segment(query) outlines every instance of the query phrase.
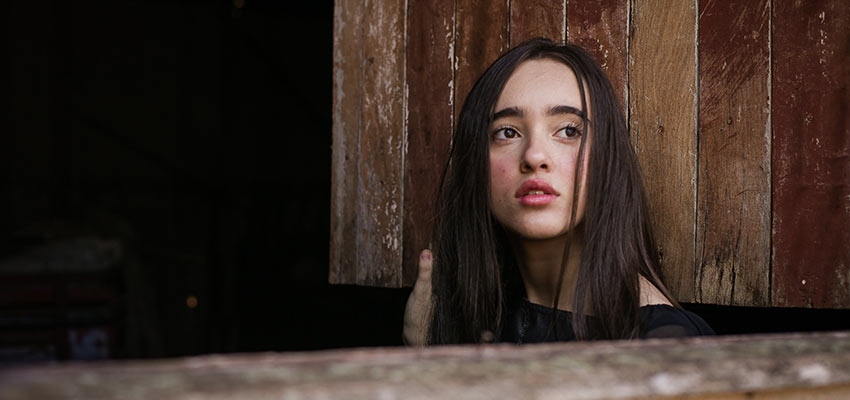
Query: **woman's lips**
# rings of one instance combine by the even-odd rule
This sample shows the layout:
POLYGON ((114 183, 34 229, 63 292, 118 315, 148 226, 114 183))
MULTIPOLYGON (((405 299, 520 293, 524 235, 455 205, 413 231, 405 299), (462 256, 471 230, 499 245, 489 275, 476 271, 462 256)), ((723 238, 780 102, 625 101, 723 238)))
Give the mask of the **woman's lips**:
POLYGON ((519 200, 522 205, 531 206, 540 206, 548 204, 556 199, 560 194, 545 181, 540 179, 526 180, 515 193, 515 197, 519 200))
POLYGON ((521 204, 527 206, 540 206, 548 204, 553 201, 554 201, 557 196, 548 194, 529 194, 519 198, 521 204))

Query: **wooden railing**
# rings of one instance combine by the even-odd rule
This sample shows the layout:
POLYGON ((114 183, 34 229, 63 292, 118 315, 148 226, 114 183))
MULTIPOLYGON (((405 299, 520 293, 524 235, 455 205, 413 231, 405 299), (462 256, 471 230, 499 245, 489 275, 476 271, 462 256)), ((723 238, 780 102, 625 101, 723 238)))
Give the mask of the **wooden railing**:
POLYGON ((826 399, 850 399, 850 332, 827 333, 774 335, 527 345, 452 346, 429 348, 379 348, 293 353, 269 353, 203 356, 178 359, 77 363, 0 369, 0 399, 224 399, 429 399, 634 399, 638 398, 783 399, 809 398, 826 399))

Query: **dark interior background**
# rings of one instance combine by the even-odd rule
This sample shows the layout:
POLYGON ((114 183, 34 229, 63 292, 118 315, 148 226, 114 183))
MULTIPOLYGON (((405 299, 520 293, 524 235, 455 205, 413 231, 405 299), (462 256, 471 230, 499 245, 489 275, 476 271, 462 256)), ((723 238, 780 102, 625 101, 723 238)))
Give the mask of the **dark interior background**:
MULTIPOLYGON (((354 346, 400 345, 403 309, 409 290, 328 285, 333 2, 289 2, 268 0, 168 1, 64 1, 32 0, 6 4, 7 62, 1 63, 7 113, 0 150, 0 363, 87 358, 164 357, 220 352, 304 350, 354 346), (55 260, 49 270, 27 267, 26 259, 56 260, 57 245, 80 238, 94 238, 120 244, 120 260, 109 268, 96 271, 63 270, 55 260), (105 352, 76 353, 67 345, 70 337, 94 330, 106 334, 105 352)), ((843 310, 766 309, 687 305, 706 319, 720 334, 843 329, 850 329, 850 314, 843 310)))

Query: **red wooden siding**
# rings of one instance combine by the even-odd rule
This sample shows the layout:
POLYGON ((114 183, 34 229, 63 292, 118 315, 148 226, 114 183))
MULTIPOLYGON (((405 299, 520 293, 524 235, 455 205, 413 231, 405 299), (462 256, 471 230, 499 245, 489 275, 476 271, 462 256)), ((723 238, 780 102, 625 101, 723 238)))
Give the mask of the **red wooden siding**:
POLYGON ((407 78, 408 88, 407 142, 405 158, 404 197, 404 233, 403 249, 404 281, 411 282, 415 280, 418 267, 418 252, 430 246, 435 204, 435 193, 449 152, 453 125, 454 93, 453 89, 454 29, 454 0, 408 0, 407 78))
POLYGON ((775 1, 773 5, 773 74, 772 78, 773 174, 773 300, 775 305, 805 307, 850 307, 850 3, 840 0, 826 0, 797 2, 775 1))
POLYGON ((567 39, 572 43, 579 45, 590 52, 600 64, 611 82, 625 113, 627 102, 626 98, 628 77, 627 72, 627 54, 628 44, 627 39, 629 7, 629 2, 620 0, 603 0, 599 1, 575 1, 569 2, 567 11, 568 29, 567 39))
POLYGON ((528 0, 524 1, 510 1, 510 40, 509 45, 514 46, 528 39, 536 37, 545 37, 557 42, 563 43, 566 35, 566 0, 528 0))
POLYGON ((467 95, 478 78, 495 59, 508 49, 508 21, 509 11, 505 0, 456 0, 456 18, 455 25, 456 33, 455 52, 456 56, 455 73, 455 116, 457 116, 467 95))

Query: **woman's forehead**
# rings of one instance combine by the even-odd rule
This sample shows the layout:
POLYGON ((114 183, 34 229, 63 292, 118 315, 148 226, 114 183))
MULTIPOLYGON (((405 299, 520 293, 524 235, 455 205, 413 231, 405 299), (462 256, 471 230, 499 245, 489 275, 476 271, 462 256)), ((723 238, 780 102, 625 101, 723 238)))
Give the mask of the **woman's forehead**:
POLYGON ((581 96, 575 73, 567 65, 551 59, 527 60, 516 67, 507 82, 495 105, 495 110, 514 107, 529 113, 542 112, 557 106, 570 106, 581 110, 581 96))

